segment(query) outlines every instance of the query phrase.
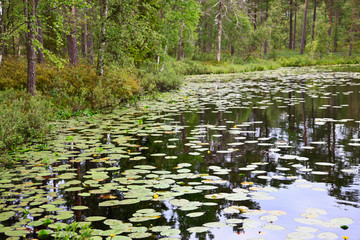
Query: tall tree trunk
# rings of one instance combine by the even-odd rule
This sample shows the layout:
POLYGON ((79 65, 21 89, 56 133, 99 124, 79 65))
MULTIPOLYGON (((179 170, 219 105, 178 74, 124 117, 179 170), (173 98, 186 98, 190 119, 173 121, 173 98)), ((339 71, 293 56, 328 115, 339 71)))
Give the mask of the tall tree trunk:
MULTIPOLYGON (((333 1, 331 0, 329 2, 329 23, 328 34, 330 40, 331 37, 332 26, 333 8, 333 1)), ((329 40, 328 47, 328 52, 330 48, 330 42, 329 40)))
POLYGON ((307 13, 308 4, 308 0, 305 0, 305 2, 304 17, 303 22, 302 33, 300 49, 300 54, 303 54, 305 42, 306 25, 307 13))
POLYGON ((78 52, 77 39, 76 34, 77 36, 76 23, 75 19, 76 17, 76 10, 74 5, 70 7, 70 30, 71 28, 69 35, 67 35, 68 51, 69 58, 70 62, 73 66, 76 66, 77 65, 79 61, 78 52))
POLYGON ((83 24, 82 41, 82 53, 84 58, 87 58, 88 47, 87 40, 88 33, 87 22, 87 18, 85 14, 83 21, 84 21, 83 24))
POLYGON ((182 52, 182 48, 183 32, 183 19, 181 19, 180 22, 180 36, 178 46, 177 57, 177 61, 180 61, 181 60, 182 52))
POLYGON ((287 48, 292 49, 293 44, 292 40, 293 42, 293 20, 292 22, 293 14, 293 2, 294 1, 290 0, 290 12, 289 21, 290 19, 289 24, 290 29, 289 32, 289 47, 287 48))
POLYGON ((219 6, 218 23, 218 36, 217 53, 217 61, 219 62, 221 59, 221 39, 222 35, 221 37, 222 31, 222 10, 223 6, 222 4, 222 0, 219 0, 219 6))
POLYGON ((35 49, 34 45, 35 35, 35 24, 34 20, 36 16, 35 13, 36 13, 35 9, 36 3, 35 5, 35 0, 24 0, 25 5, 25 9, 24 9, 27 22, 26 46, 27 50, 27 92, 33 95, 37 94, 36 93, 35 83, 36 79, 35 69, 36 65, 35 49))
POLYGON ((254 12, 253 25, 255 31, 257 28, 257 9, 256 2, 255 0, 254 7, 254 12))
MULTIPOLYGON (((267 55, 268 51, 268 42, 267 38, 265 38, 264 45, 264 55, 267 55)), ((266 7, 265 19, 265 23, 266 22, 268 18, 268 9, 269 7, 267 3, 266 7)))
POLYGON ((16 56, 16 43, 15 36, 13 36, 12 39, 13 40, 12 43, 13 52, 13 56, 16 56))
POLYGON ((93 65, 94 63, 94 48, 93 31, 93 21, 90 21, 88 25, 87 43, 87 59, 89 64, 93 65))
POLYGON ((36 49, 37 53, 37 59, 38 63, 42 63, 46 60, 44 60, 44 55, 42 49, 43 43, 43 39, 42 26, 41 21, 39 17, 38 5, 40 1, 41 0, 35 0, 35 7, 37 10, 36 22, 37 32, 37 39, 38 41, 41 45, 41 47, 36 49))
POLYGON ((339 21, 339 12, 338 8, 335 8, 335 20, 334 31, 333 36, 334 34, 333 41, 333 45, 332 52, 336 52, 337 48, 338 35, 339 21))
POLYGON ((101 77, 103 76, 104 66, 104 56, 106 44, 106 25, 108 13, 108 0, 102 0, 100 1, 101 7, 100 14, 102 22, 101 27, 100 44, 98 60, 98 65, 97 67, 98 73, 101 77))
POLYGON ((312 41, 314 41, 315 31, 316 14, 316 9, 317 5, 316 7, 317 2, 318 1, 314 0, 314 5, 313 16, 312 31, 312 41))
POLYGON ((208 31, 208 37, 207 46, 206 53, 209 54, 212 52, 212 45, 213 47, 212 43, 211 38, 212 40, 212 26, 213 25, 209 24, 208 31))
POLYGON ((349 33, 350 37, 349 51, 348 55, 350 56, 352 55, 353 41, 353 35, 354 27, 356 19, 356 10, 357 12, 356 4, 356 0, 354 0, 354 7, 352 17, 352 21, 350 31, 349 33))
MULTIPOLYGON (((202 52, 205 53, 206 53, 207 49, 206 48, 207 44, 205 36, 203 39, 202 52)), ((205 31, 210 31, 208 29, 208 25, 206 21, 204 27, 205 31)))
POLYGON ((1 1, 0 4, 1 13, 0 16, 0 68, 1 66, 1 65, 4 53, 5 47, 5 43, 2 37, 4 37, 3 36, 5 32, 5 10, 4 1, 1 1))
POLYGON ((260 17, 259 15, 260 19, 260 27, 262 25, 263 21, 263 0, 260 0, 260 17))
POLYGON ((296 24, 297 20, 297 0, 295 0, 295 6, 294 19, 294 23, 293 38, 293 44, 292 49, 295 49, 296 47, 296 28, 297 22, 296 24))

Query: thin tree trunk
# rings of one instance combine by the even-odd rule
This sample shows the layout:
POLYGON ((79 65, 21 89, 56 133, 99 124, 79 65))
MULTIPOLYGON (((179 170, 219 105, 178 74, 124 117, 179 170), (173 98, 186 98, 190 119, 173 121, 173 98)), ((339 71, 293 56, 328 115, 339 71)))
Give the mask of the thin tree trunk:
POLYGON ((219 62, 221 59, 221 39, 222 35, 221 37, 222 31, 222 10, 223 6, 222 4, 222 0, 219 0, 219 5, 218 28, 218 36, 217 53, 217 61, 219 62))
MULTIPOLYGON (((37 34, 37 39, 38 41, 41 45, 41 47, 36 49, 37 53, 37 59, 38 63, 42 63, 46 60, 44 60, 44 56, 43 52, 41 48, 43 45, 43 37, 41 21, 39 17, 39 12, 37 12, 36 20, 37 34)), ((40 1, 41 0, 35 0, 35 7, 38 11, 38 5, 40 1)))
POLYGON ((101 27, 100 46, 98 59, 98 63, 97 70, 98 68, 98 73, 101 77, 103 76, 104 66, 104 57, 106 42, 106 26, 108 11, 108 0, 103 0, 99 3, 101 3, 101 10, 100 14, 102 22, 101 27))
POLYGON ((83 29, 82 36, 82 53, 84 58, 87 58, 88 46, 87 37, 88 33, 87 24, 87 19, 85 15, 84 17, 83 29))
POLYGON ((293 2, 294 1, 290 0, 290 12, 289 21, 290 19, 289 24, 290 29, 289 32, 289 47, 287 48, 292 49, 293 44, 292 40, 293 42, 293 20, 292 22, 293 14, 293 2))
MULTIPOLYGON (((268 42, 267 38, 265 38, 264 45, 264 55, 267 55, 268 51, 268 42)), ((265 17, 265 23, 267 20, 269 15, 268 14, 268 7, 269 7, 267 3, 265 17)))
POLYGON ((35 48, 33 43, 35 39, 35 30, 34 28, 35 24, 34 20, 36 11, 35 10, 35 0, 24 0, 25 6, 25 10, 24 8, 26 18, 27 20, 27 32, 26 37, 27 57, 27 92, 33 95, 37 94, 36 93, 35 83, 36 79, 35 69, 36 65, 35 48))
POLYGON ((260 27, 262 25, 263 21, 263 5, 262 7, 263 3, 262 5, 263 1, 264 0, 260 0, 260 27))
POLYGON ((302 34, 301 41, 300 50, 300 54, 303 54, 305 42, 305 38, 306 26, 307 12, 308 4, 308 0, 305 0, 305 2, 304 16, 303 23, 302 34))
MULTIPOLYGON (((0 16, 0 36, 1 38, 5 32, 5 12, 4 1, 1 1, 0 4, 1 13, 0 16)), ((1 65, 4 53, 5 47, 4 39, 3 41, 2 38, 0 40, 0 68, 1 66, 1 65)))
POLYGON ((181 19, 180 22, 180 37, 178 45, 177 60, 178 61, 182 60, 181 59, 182 53, 182 48, 183 32, 183 19, 181 19))
POLYGON ((165 57, 167 53, 167 46, 166 44, 164 51, 163 64, 161 69, 160 70, 161 73, 164 69, 165 67, 165 60, 166 58, 165 57))
POLYGON ((13 56, 16 56, 16 43, 15 36, 12 37, 13 41, 12 47, 13 49, 13 56))
POLYGON ((312 41, 314 41, 315 31, 316 14, 316 9, 317 5, 316 7, 317 2, 318 1, 314 0, 314 7, 313 16, 312 31, 312 41))
POLYGON ((208 30, 208 35, 207 48, 206 53, 210 54, 212 51, 212 41, 209 39, 212 39, 212 27, 213 26, 209 25, 208 30))
POLYGON ((255 7, 254 12, 254 30, 258 29, 257 28, 257 10, 255 7))
POLYGON ((71 15, 70 16, 70 33, 71 34, 67 35, 68 48, 68 52, 70 63, 71 64, 74 66, 75 66, 78 64, 79 60, 78 54, 77 39, 76 35, 77 35, 76 25, 75 20, 76 14, 75 5, 71 6, 70 11, 71 15))
MULTIPOLYGON (((329 38, 331 38, 332 24, 332 18, 333 6, 333 2, 334 1, 330 0, 329 5, 329 23, 328 34, 329 38)), ((332 41, 329 41, 328 46, 328 52, 330 48, 330 42, 332 41)))
POLYGON ((350 35, 349 54, 348 52, 349 57, 350 56, 352 55, 353 41, 353 36, 354 26, 356 19, 356 12, 357 10, 356 5, 356 1, 354 0, 354 7, 352 17, 352 22, 349 35, 350 35))
POLYGON ((296 25, 297 17, 297 4, 296 0, 295 1, 295 6, 294 19, 294 23, 293 38, 293 44, 292 49, 295 49, 296 47, 296 27, 297 23, 296 25))
MULTIPOLYGON (((206 53, 207 50, 206 49, 207 44, 205 36, 203 39, 202 52, 202 53, 206 53)), ((208 31, 208 25, 207 27, 208 23, 207 25, 206 21, 204 27, 205 31, 208 31)))
POLYGON ((94 63, 94 52, 93 31, 93 25, 90 21, 90 25, 89 23, 88 28, 87 45, 87 53, 88 61, 92 66, 94 63))
POLYGON ((337 48, 338 35, 339 21, 339 12, 338 8, 336 8, 335 13, 335 23, 334 30, 333 45, 332 52, 336 52, 337 48))

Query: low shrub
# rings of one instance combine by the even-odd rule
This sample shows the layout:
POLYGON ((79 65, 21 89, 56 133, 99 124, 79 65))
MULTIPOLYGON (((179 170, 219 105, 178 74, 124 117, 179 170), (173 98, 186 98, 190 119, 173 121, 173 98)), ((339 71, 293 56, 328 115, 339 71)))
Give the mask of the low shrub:
MULTIPOLYGON (((88 108, 94 110, 100 110, 115 106, 120 101, 124 101, 141 92, 141 82, 137 75, 136 71, 127 70, 113 66, 107 67, 104 72, 104 77, 99 77, 96 73, 95 67, 90 65, 81 65, 74 67, 69 65, 59 69, 55 66, 47 64, 37 64, 36 69, 36 86, 37 92, 50 97, 57 107, 65 108, 70 107, 74 112, 88 108)), ((25 59, 8 58, 3 62, 0 74, 0 90, 11 89, 25 89, 27 79, 26 70, 27 68, 25 59)))
POLYGON ((173 89, 178 88, 182 82, 182 76, 176 72, 173 68, 166 68, 162 71, 160 71, 156 73, 147 73, 143 75, 143 80, 142 84, 146 92, 161 91, 167 91, 173 89))
POLYGON ((41 95, 33 97, 23 91, 8 90, 0 92, 0 107, 1 111, 0 116, 0 149, 3 153, 7 150, 14 150, 21 144, 29 140, 43 142, 47 134, 51 130, 51 126, 48 123, 55 112, 54 105, 49 100, 49 99, 41 95))

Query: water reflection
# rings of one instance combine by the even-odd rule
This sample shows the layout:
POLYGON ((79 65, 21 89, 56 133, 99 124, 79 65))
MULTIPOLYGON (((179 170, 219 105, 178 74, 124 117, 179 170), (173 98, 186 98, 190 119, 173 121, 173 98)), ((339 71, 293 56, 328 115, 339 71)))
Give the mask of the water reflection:
MULTIPOLYGON (((108 219, 117 219, 127 223, 136 211, 150 208, 162 213, 160 217, 149 221, 134 223, 134 227, 143 226, 152 233, 149 239, 158 239, 165 236, 158 232, 149 230, 153 226, 169 226, 180 230, 180 239, 249 239, 254 237, 272 239, 286 239, 286 235, 305 225, 294 220, 310 214, 305 212, 310 208, 322 208, 328 213, 318 218, 325 222, 337 217, 348 217, 355 221, 346 231, 346 235, 356 237, 360 217, 359 176, 359 168, 360 144, 359 74, 319 72, 298 72, 282 70, 245 75, 204 76, 192 79, 180 92, 155 102, 145 103, 137 110, 101 116, 92 121, 86 118, 68 123, 75 125, 71 129, 61 130, 56 134, 51 157, 55 159, 48 170, 49 176, 38 181, 36 177, 22 176, 26 181, 39 182, 49 196, 43 201, 65 200, 59 206, 68 212, 75 206, 86 206, 90 209, 72 211, 74 216, 59 222, 85 221, 88 216, 104 216, 108 219), (214 227, 203 233, 190 233, 189 228, 215 222, 225 222, 230 219, 239 219, 244 221, 224 227, 214 227), (200 205, 197 209, 186 210, 171 203, 171 199, 157 200, 154 194, 161 198, 170 193, 180 193, 172 198, 184 199, 200 205), (142 198, 135 204, 104 207, 98 205, 110 199, 122 200, 142 198), (245 193, 246 199, 241 199, 238 195, 224 199, 215 194, 232 194, 245 193), (136 172, 134 166, 151 165, 157 167, 136 172), (275 221, 261 220, 261 216, 274 215, 279 219, 275 221), (186 215, 192 212, 205 212, 201 216, 192 218, 186 215), (218 188, 197 190, 196 186, 215 186, 218 188), (182 163, 187 163, 186 167, 178 167, 182 163), (69 187, 79 187, 72 192, 69 187), (215 207, 205 203, 216 203, 215 207), (272 230, 268 227, 275 227, 279 230, 272 230), (162 180, 170 180, 166 184, 162 180)), ((321 232, 331 232, 341 236, 345 233, 338 227, 329 228, 324 225, 314 225, 321 232)), ((4 190, 2 196, 2 206, 7 207, 6 199, 18 190, 4 190)), ((109 226, 100 221, 96 221, 91 224, 96 229, 108 230, 109 226)), ((38 220, 59 213, 45 211, 30 220, 38 220)), ((12 219, 4 225, 13 225, 18 220, 12 219)), ((24 164, 28 171, 34 166, 24 164)), ((19 203, 17 198, 13 203, 19 203)))

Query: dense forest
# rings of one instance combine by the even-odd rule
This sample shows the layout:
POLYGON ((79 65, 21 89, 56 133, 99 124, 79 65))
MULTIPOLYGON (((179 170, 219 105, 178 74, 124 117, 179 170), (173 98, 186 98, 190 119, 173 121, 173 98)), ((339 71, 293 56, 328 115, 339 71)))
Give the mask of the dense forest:
POLYGON ((252 71, 274 69, 285 66, 301 66, 346 63, 359 63, 360 25, 359 0, 290 0, 286 1, 280 0, 143 0, 139 1, 119 0, 2 0, 0 6, 0 103, 4 113, 0 118, 2 125, 0 130, 1 142, 0 149, 11 149, 18 144, 32 138, 44 136, 48 129, 43 129, 44 123, 55 117, 66 118, 75 113, 101 111, 114 108, 121 102, 132 101, 155 92, 171 90, 178 88, 184 75, 252 71), (23 112, 30 114, 26 121, 23 112), (29 96, 37 95, 36 99, 29 96), (25 93, 25 88, 30 95, 25 93))
POLYGON ((76 67, 81 62, 96 66, 97 75, 104 76, 104 66, 116 65, 127 68, 148 65, 160 72, 166 66, 166 57, 170 56, 177 59, 210 60, 222 61, 224 55, 231 56, 233 62, 239 59, 244 61, 254 57, 275 56, 277 51, 287 49, 302 53, 307 52, 313 59, 331 53, 340 52, 351 56, 360 43, 358 0, 322 0, 306 1, 258 0, 243 1, 225 0, 208 1, 184 0, 158 0, 136 1, 103 0, 97 1, 75 0, 28 0, 24 1, 6 0, 1 2, 0 41, 0 62, 5 56, 27 54, 28 64, 28 92, 35 94, 36 63, 51 62, 60 67, 67 62, 76 67))

